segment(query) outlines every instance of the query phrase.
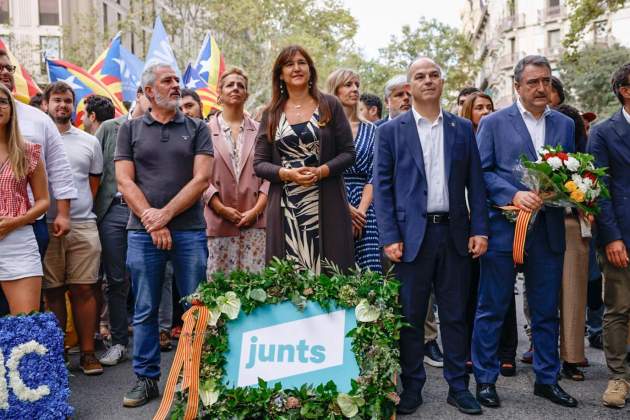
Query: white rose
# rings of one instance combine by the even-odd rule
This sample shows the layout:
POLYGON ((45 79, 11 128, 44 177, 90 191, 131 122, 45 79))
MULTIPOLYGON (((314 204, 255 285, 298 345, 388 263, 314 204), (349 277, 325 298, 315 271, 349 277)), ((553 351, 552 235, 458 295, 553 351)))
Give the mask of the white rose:
POLYGON ((573 174, 571 177, 571 179, 576 185, 582 183, 582 178, 581 176, 577 174, 573 174))
POLYGON ((578 170, 580 166, 580 162, 576 159, 572 157, 570 157, 565 161, 564 162, 566 167, 572 172, 574 172, 578 170))
POLYGON ((563 163, 561 159, 557 157, 554 156, 547 159, 547 163, 551 166, 553 170, 556 170, 562 167, 563 165, 563 163))
POLYGON ((584 177, 586 178, 583 178, 583 182, 586 186, 591 187, 593 184, 592 179, 588 178, 584 177))

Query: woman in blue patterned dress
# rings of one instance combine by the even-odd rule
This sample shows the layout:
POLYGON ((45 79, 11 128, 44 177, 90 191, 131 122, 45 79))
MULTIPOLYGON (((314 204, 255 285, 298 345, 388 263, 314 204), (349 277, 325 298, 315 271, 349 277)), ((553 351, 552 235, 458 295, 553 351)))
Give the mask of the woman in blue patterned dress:
POLYGON ((358 114, 360 80, 357 73, 347 69, 339 69, 331 73, 327 81, 327 88, 329 93, 337 96, 343 107, 352 129, 356 153, 356 158, 354 164, 344 172, 344 177, 352 220, 352 224, 355 241, 355 256, 357 264, 363 269, 368 269, 382 274, 381 253, 375 214, 372 202, 373 190, 371 185, 375 134, 377 129, 373 124, 360 118, 358 114))

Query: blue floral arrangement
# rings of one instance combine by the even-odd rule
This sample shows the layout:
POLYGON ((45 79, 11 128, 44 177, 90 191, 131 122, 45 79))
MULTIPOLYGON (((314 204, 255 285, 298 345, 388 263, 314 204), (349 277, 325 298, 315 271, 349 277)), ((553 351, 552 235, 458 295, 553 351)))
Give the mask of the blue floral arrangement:
POLYGON ((73 414, 73 409, 68 402, 70 393, 67 370, 64 359, 63 334, 54 315, 50 313, 36 313, 29 315, 0 317, 0 419, 66 419, 73 414))

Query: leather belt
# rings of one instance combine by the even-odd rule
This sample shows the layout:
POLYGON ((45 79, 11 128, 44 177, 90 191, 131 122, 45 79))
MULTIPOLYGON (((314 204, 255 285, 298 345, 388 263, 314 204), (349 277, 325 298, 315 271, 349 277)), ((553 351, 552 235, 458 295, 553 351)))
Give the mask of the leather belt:
POLYGON ((429 223, 438 224, 448 224, 449 222, 449 214, 447 213, 427 213, 427 220, 429 223))

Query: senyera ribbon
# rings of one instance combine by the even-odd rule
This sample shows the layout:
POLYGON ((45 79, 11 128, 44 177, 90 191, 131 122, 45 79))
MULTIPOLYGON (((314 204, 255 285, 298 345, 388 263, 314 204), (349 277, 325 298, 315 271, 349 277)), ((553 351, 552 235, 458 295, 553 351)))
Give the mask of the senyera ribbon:
POLYGON ((184 416, 184 420, 192 420, 197 417, 199 401, 199 377, 201 353, 205 331, 208 324, 209 310, 198 302, 194 302, 192 307, 184 313, 183 318, 184 322, 174 360, 172 364, 160 406, 153 420, 164 420, 169 413, 173 400, 179 375, 183 368, 183 379, 181 387, 181 391, 188 389, 188 402, 184 416))
POLYGON ((515 226, 513 245, 513 260, 516 265, 522 265, 524 262, 525 247, 526 239, 529 223, 533 215, 533 213, 529 211, 523 210, 515 206, 501 206, 500 209, 506 211, 512 211, 517 214, 515 226))

